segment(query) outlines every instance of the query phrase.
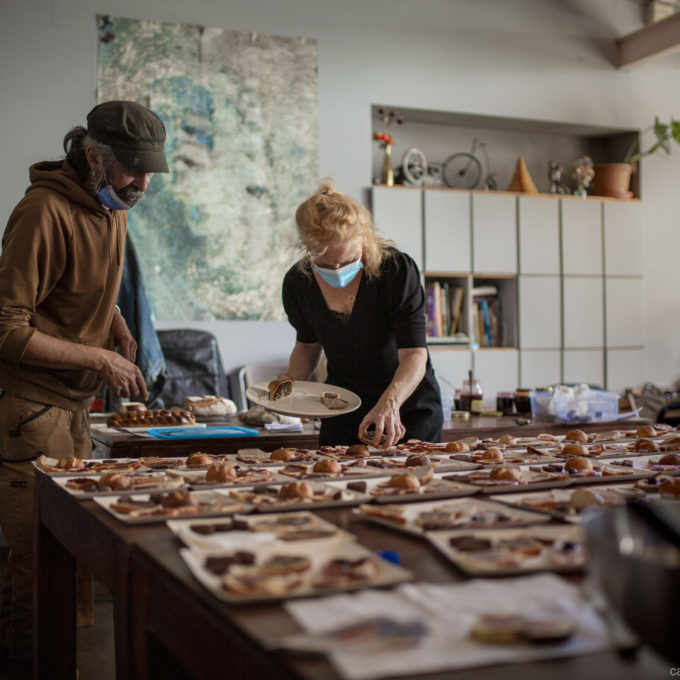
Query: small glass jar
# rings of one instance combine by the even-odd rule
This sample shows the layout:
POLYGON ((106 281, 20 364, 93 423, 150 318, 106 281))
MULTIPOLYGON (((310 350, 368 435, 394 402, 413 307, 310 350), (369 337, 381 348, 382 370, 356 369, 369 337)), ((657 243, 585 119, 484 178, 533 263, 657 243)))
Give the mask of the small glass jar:
POLYGON ((518 414, 527 415, 531 416, 531 397, 530 399, 531 390, 521 388, 516 390, 515 395, 515 406, 518 414))
POLYGON ((498 392, 496 396, 496 409, 504 415, 511 416, 515 414, 515 396, 513 392, 498 392))
POLYGON ((465 379, 461 390, 460 399, 460 410, 480 413, 482 409, 483 393, 479 380, 475 379, 465 379))

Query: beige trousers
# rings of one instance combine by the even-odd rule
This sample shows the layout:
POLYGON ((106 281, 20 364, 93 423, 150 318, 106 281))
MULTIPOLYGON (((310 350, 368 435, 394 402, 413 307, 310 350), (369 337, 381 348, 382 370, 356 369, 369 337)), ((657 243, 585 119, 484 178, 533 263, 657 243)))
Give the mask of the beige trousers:
POLYGON ((92 451, 88 411, 73 411, 39 403, 5 392, 0 399, 0 525, 9 545, 9 555, 0 596, 0 644, 9 651, 10 658, 28 662, 32 657, 33 619, 33 507, 34 469, 32 461, 42 454, 56 458, 71 456, 90 459, 92 451))

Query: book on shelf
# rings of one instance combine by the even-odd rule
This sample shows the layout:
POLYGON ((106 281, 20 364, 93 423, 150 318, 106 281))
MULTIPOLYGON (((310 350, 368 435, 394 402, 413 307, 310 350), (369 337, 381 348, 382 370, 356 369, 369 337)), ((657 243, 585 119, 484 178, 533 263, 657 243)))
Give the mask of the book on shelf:
POLYGON ((450 289, 450 313, 451 321, 449 334, 454 335, 458 330, 464 296, 464 289, 459 286, 455 286, 450 289))
POLYGON ((498 296, 498 290, 496 286, 492 285, 481 285, 479 286, 473 287, 471 291, 473 298, 494 296, 498 296))
POLYGON ((483 299, 479 302, 481 313, 481 317, 483 324, 483 330, 484 346, 490 347, 494 345, 491 333, 491 328, 488 299, 483 299))
POLYGON ((434 298, 434 289, 432 284, 427 284, 425 292, 426 294, 426 307, 425 311, 426 315, 426 334, 429 338, 434 336, 434 315, 435 311, 434 298))
POLYGON ((441 331, 440 336, 447 336, 451 335, 451 319, 449 298, 450 296, 450 285, 448 281, 441 284, 441 331))

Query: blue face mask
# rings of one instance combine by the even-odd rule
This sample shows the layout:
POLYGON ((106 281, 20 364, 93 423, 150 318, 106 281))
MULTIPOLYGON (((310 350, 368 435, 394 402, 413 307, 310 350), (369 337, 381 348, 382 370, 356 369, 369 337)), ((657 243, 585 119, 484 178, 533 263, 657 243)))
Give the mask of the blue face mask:
POLYGON ((109 184, 97 192, 97 196, 98 196, 102 205, 112 210, 129 210, 130 206, 121 199, 116 193, 112 185, 109 184))
POLYGON ((335 288, 344 288, 351 282, 363 267, 360 257, 359 259, 338 269, 334 269, 324 268, 314 265, 315 271, 330 285, 335 288))

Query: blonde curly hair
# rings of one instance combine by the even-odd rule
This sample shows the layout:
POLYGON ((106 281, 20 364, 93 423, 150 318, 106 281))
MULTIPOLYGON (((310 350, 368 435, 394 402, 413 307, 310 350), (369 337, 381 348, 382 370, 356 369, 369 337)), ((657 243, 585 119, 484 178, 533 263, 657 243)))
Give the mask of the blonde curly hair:
POLYGON ((378 234, 370 212, 365 207, 349 196, 335 190, 335 183, 329 178, 321 181, 318 190, 297 208, 295 217, 298 230, 299 245, 306 256, 300 264, 304 268, 312 258, 323 254, 330 247, 356 242, 362 245, 362 261, 365 272, 370 276, 379 276, 381 263, 389 253, 387 249, 392 243, 378 234))

